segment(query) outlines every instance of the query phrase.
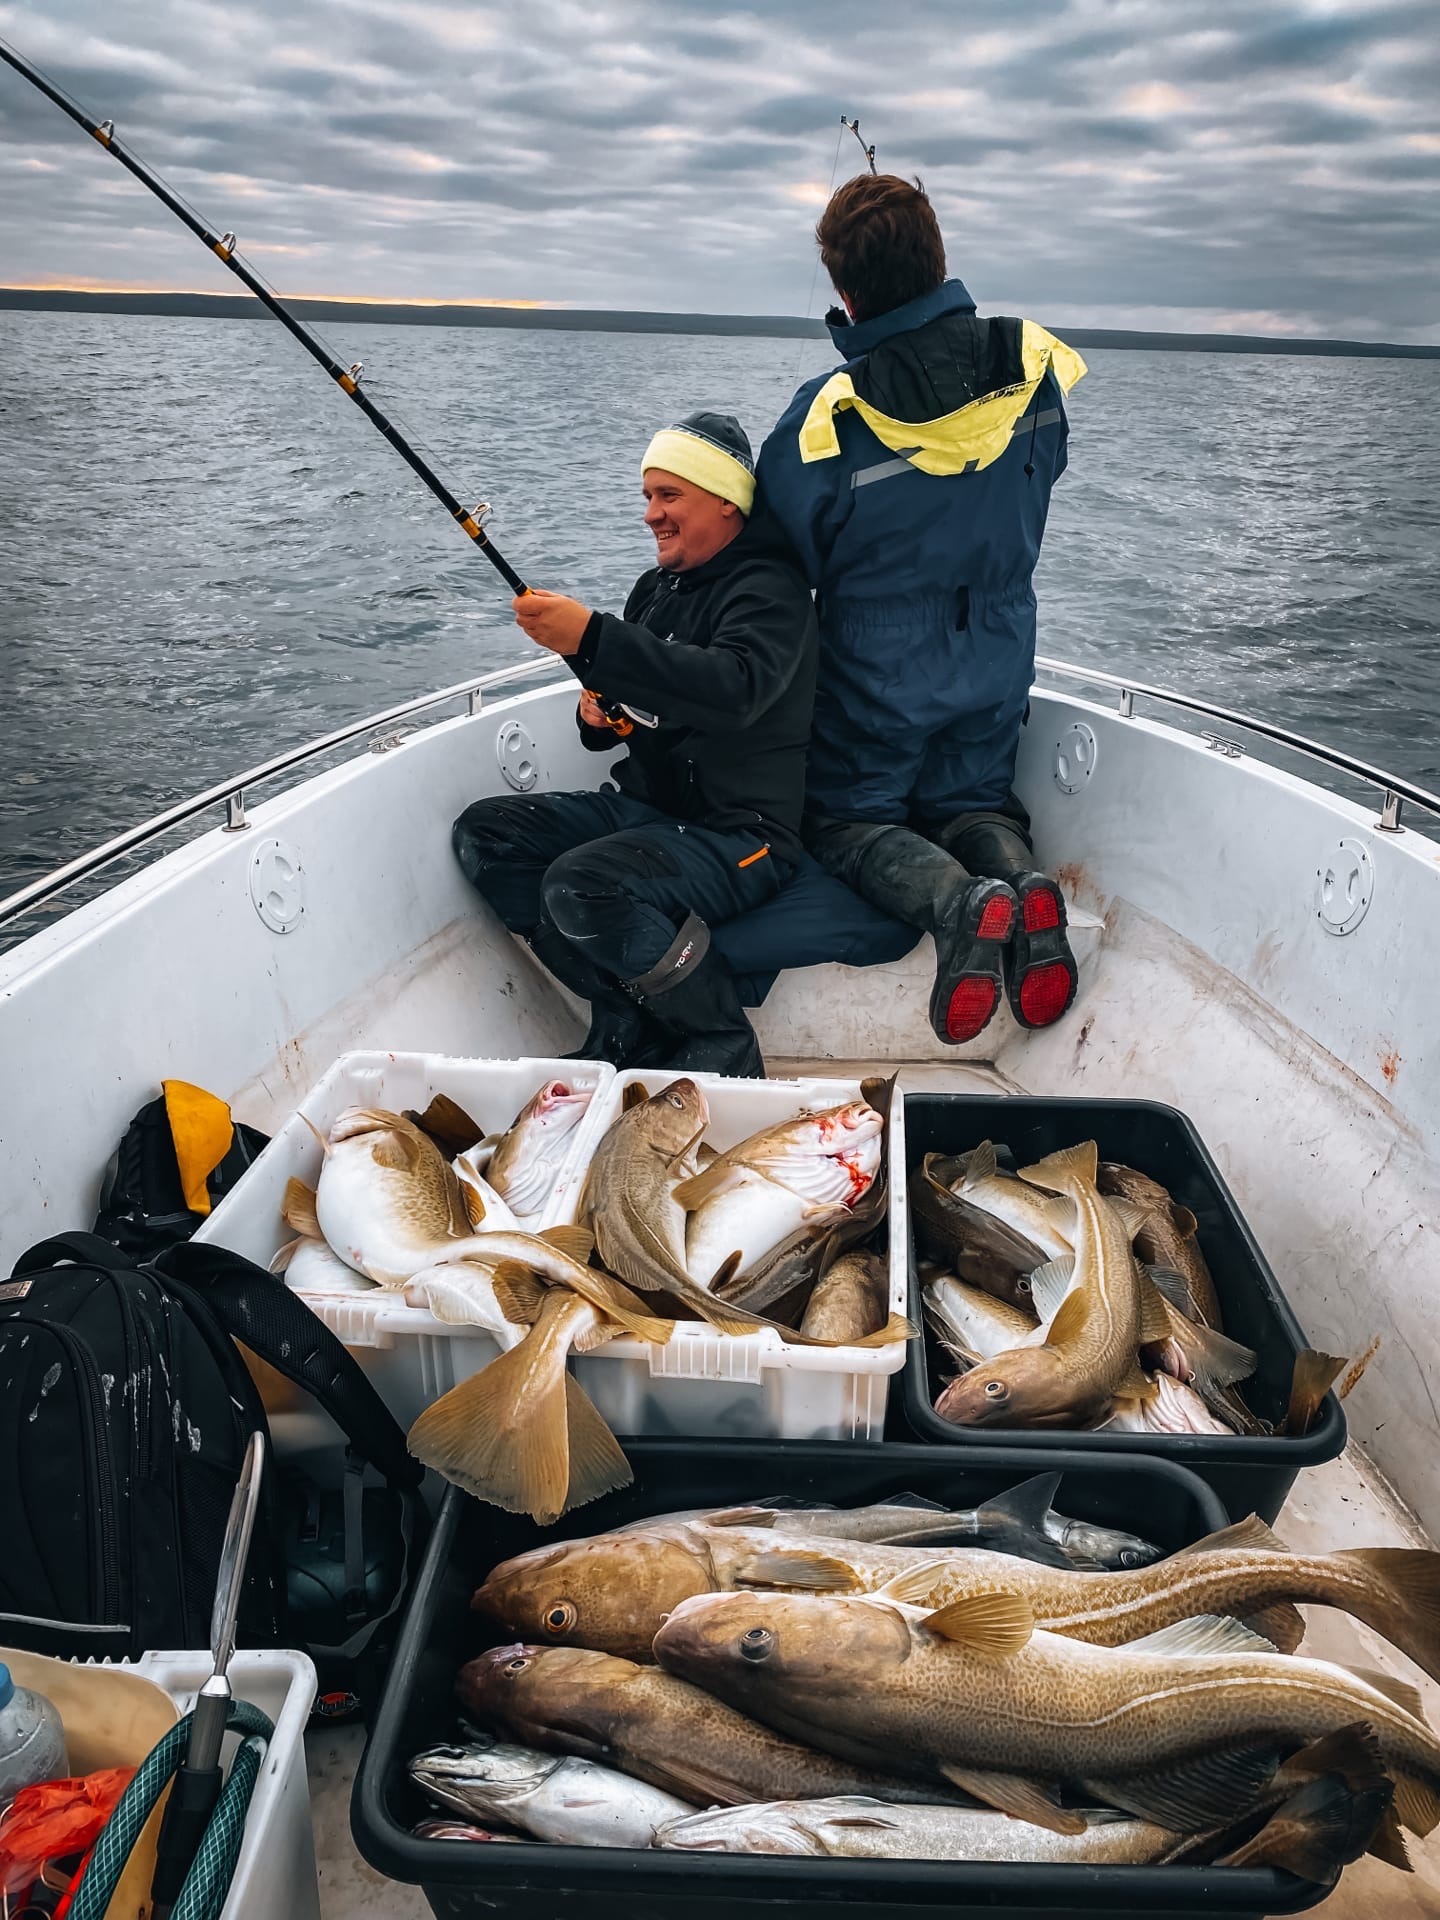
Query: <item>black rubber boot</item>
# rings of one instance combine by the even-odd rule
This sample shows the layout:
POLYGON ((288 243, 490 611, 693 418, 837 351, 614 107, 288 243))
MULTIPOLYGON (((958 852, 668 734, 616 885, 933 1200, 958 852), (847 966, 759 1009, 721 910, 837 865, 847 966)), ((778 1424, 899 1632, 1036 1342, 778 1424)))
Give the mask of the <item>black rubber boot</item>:
POLYGON ((552 975, 590 1004, 590 1027, 580 1047, 562 1056, 566 1059, 608 1061, 619 1069, 661 1066, 673 1044, 670 1034, 616 983, 589 964, 551 922, 543 919, 526 938, 531 950, 552 975))
POLYGON ((823 864, 876 907, 933 935, 938 966, 929 1006, 929 1021, 938 1039, 958 1045, 975 1037, 986 1027, 1000 1004, 1003 987, 1003 956, 1019 915, 1015 893, 1003 880, 973 877, 951 854, 905 827, 857 824, 827 831, 812 841, 812 849, 823 864))
POLYGON ((962 816, 936 832, 936 841, 971 872, 1004 880, 1014 889, 1018 903, 1015 930, 1006 959, 1006 991, 1015 1019, 1027 1029, 1043 1028, 1057 1021, 1073 1003, 1078 987, 1078 967, 1067 937, 1068 915, 1059 883, 1034 869, 1034 849, 1028 835, 1013 821, 998 813, 962 816))
POLYGON ((738 997, 734 979, 721 956, 710 948, 710 928, 696 915, 688 917, 669 950, 647 974, 625 985, 650 1017, 670 1031, 673 1050, 662 1064, 669 1069, 706 1072, 732 1077, 765 1078, 765 1066, 757 1038, 738 997))

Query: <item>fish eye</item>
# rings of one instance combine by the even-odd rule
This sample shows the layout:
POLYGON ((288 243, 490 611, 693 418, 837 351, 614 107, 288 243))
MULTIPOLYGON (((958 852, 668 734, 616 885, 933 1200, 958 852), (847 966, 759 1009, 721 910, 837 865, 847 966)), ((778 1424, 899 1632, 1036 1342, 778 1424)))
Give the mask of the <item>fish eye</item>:
POLYGON ((1121 1565, 1126 1568, 1136 1568, 1145 1564, 1145 1557, 1140 1551, 1134 1548, 1125 1548, 1120 1551, 1119 1557, 1121 1565))
POLYGON ((770 1629, 762 1627, 753 1627, 742 1634, 739 1643, 742 1658, 754 1662, 764 1660, 773 1649, 774 1636, 770 1629))
POLYGON ((679 1096, 672 1093, 667 1095, 668 1103, 677 1110, 681 1110, 684 1105, 683 1099, 679 1096))
POLYGON ((1033 1292, 1031 1280, 1026 1276, 1019 1276, 1015 1282, 1015 1291, 1019 1294, 1029 1295, 1033 1292))
POLYGON ((544 1625, 549 1632, 556 1634, 567 1632, 574 1627, 578 1616, 576 1606, 567 1600, 556 1603, 547 1610, 544 1616, 544 1625))
POLYGON ((517 1676, 528 1670, 532 1663, 530 1657, 525 1655, 519 1655, 504 1663, 503 1671, 506 1675, 517 1676))
POLYGON ((1008 1398, 1009 1390, 1007 1385, 1001 1380, 990 1380, 985 1384, 984 1391, 987 1398, 998 1401, 1008 1398))

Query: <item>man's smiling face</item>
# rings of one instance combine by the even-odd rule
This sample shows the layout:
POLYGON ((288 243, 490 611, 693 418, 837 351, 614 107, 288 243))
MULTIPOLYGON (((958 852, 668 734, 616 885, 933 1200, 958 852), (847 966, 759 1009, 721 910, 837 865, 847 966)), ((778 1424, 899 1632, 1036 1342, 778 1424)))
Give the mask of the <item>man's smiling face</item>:
POLYGON ((704 564, 739 534, 745 521, 736 505, 661 468, 647 468, 642 479, 646 502, 645 521, 655 540, 658 564, 667 571, 680 572, 704 564))

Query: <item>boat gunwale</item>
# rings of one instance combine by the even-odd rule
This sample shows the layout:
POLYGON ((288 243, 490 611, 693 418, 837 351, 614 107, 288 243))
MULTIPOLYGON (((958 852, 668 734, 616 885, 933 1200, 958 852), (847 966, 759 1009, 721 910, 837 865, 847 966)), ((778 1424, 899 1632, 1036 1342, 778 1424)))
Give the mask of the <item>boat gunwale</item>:
MULTIPOLYGON (((374 713, 300 745, 199 792, 67 862, 0 901, 0 929, 108 865, 210 809, 224 806, 227 828, 236 832, 248 826, 243 806, 246 793, 370 733, 463 698, 472 717, 483 710, 484 695, 494 689, 556 674, 567 663, 553 656, 522 660, 374 713)), ((1036 672, 1115 691, 1121 719, 1135 718, 1135 699, 1152 700, 1241 729, 1358 780, 1382 794, 1382 813, 1373 824, 1377 830, 1400 834, 1402 806, 1411 805, 1440 818, 1440 796, 1338 749, 1272 723, 1191 695, 1047 656, 1036 656, 1036 672)), ((1235 744, 1202 736, 1220 751, 1239 757, 1235 744)), ((370 739, 369 751, 382 751, 399 740, 370 739)))

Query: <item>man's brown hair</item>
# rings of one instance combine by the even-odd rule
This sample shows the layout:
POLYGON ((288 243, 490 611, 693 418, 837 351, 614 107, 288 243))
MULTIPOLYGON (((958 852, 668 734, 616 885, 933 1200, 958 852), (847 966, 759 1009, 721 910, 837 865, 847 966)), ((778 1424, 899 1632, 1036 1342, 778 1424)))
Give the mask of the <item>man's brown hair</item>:
POLYGON ((946 276, 945 250, 937 218, 918 178, 913 185, 897 176, 861 174, 838 188, 830 199, 815 231, 822 261, 836 291, 850 298, 856 321, 867 320, 894 309, 941 286, 946 276))

